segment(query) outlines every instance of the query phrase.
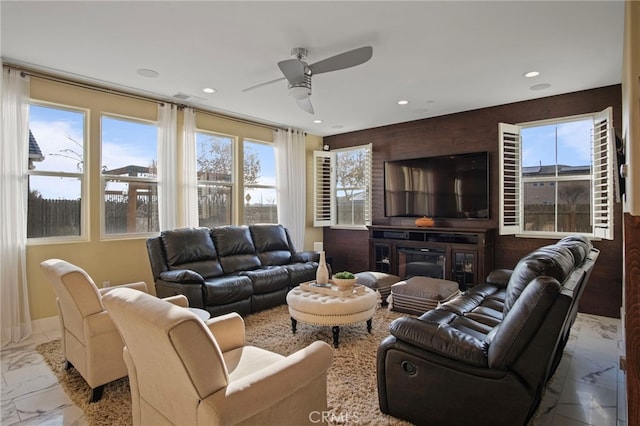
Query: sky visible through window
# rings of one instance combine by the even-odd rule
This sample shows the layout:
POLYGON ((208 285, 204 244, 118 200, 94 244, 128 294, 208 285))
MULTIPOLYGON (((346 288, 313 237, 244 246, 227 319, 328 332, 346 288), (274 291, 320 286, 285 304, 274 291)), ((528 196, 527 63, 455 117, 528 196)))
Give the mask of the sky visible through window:
MULTIPOLYGON (((40 171, 82 173, 84 166, 84 113, 75 111, 31 105, 29 126, 45 159, 40 162, 34 162, 35 170, 40 171)), ((38 185, 37 189, 44 198, 59 199, 78 199, 78 188, 77 183, 61 178, 57 185, 38 185)))
POLYGON ((527 127, 522 127, 522 167, 528 167, 550 165, 582 166, 591 164, 591 142, 592 120, 581 120, 543 126, 527 127))
MULTIPOLYGON (((45 171, 71 172, 76 173, 81 172, 85 161, 83 152, 84 138, 84 112, 37 105, 30 105, 29 126, 45 157, 44 161, 34 163, 36 170, 45 171)), ((157 128, 154 124, 111 117, 102 116, 101 167, 106 170, 112 170, 131 165, 148 167, 157 161, 157 128)), ((252 142, 249 148, 256 153, 261 165, 261 170, 258 185, 275 185, 276 179, 274 150, 272 145, 252 142)), ((78 193, 77 184, 71 184, 61 178, 58 185, 49 185, 45 188, 38 188, 44 198, 57 199, 77 199, 78 193)), ((259 191, 256 190, 254 200, 262 199, 259 191)))

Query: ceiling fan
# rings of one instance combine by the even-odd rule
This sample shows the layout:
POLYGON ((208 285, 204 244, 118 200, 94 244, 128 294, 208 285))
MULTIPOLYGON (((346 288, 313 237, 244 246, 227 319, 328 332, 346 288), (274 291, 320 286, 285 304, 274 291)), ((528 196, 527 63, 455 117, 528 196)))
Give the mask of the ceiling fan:
POLYGON ((312 92, 311 87, 311 79, 313 75, 344 69, 356 66, 364 63, 371 59, 373 52, 371 45, 358 48, 325 59, 309 65, 304 61, 308 53, 306 48, 297 47, 291 50, 291 54, 294 58, 278 62, 278 66, 285 77, 283 77, 252 86, 243 90, 245 92, 277 82, 286 79, 288 82, 289 96, 295 98, 298 105, 301 109, 311 114, 314 114, 314 109, 309 98, 312 92))

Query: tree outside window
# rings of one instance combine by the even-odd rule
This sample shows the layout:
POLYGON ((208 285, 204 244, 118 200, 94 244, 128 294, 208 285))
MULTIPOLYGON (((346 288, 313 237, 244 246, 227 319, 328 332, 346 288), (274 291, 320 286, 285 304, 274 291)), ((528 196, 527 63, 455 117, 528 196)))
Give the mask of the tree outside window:
POLYGON ((85 112, 71 108, 46 105, 30 104, 29 137, 29 160, 27 166, 28 182, 27 238, 76 238, 83 236, 85 211, 83 193, 86 170, 84 162, 85 152, 85 112))
POLYGON ((272 144, 257 141, 245 140, 243 144, 243 172, 244 202, 244 224, 267 223, 278 223, 276 175, 275 170, 275 150, 272 144))

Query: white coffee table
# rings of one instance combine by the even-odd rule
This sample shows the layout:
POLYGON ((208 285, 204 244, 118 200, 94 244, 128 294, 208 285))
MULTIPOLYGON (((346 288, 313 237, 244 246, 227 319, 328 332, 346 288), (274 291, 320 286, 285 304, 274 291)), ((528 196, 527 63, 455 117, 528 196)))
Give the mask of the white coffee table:
POLYGON ((206 310, 198 308, 189 307, 188 310, 196 314, 200 319, 204 321, 208 320, 211 316, 209 312, 206 310))
POLYGON ((338 348, 340 326, 366 321, 368 331, 371 332, 372 318, 380 302, 380 294, 376 291, 365 287, 363 294, 354 293, 346 296, 327 295, 304 290, 299 286, 291 290, 286 297, 292 325, 292 331, 295 335, 298 321, 316 325, 332 327, 334 347, 338 348))

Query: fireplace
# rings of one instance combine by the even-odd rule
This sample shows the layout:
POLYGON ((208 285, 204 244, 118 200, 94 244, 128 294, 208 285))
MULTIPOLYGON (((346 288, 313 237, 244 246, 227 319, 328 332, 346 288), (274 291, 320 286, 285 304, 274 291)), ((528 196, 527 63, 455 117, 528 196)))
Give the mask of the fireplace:
POLYGON ((446 250, 439 248, 426 248, 404 247, 399 246, 397 250, 398 254, 398 266, 399 276, 404 279, 414 276, 422 276, 442 279, 445 277, 446 259, 446 250))

